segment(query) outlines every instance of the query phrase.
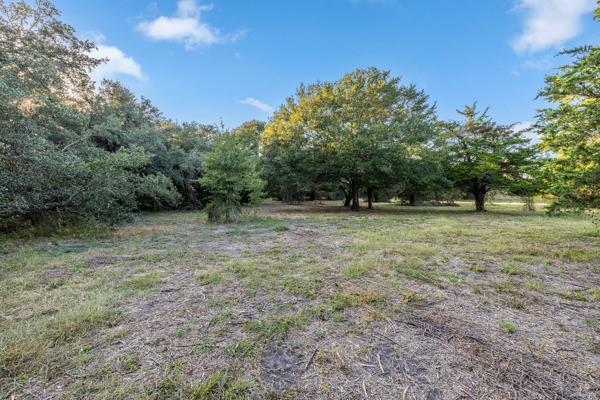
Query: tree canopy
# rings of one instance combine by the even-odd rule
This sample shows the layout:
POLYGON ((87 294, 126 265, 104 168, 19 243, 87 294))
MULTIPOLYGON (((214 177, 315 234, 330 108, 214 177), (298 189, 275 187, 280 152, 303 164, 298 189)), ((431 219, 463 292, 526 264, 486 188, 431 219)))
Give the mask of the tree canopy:
POLYGON ((352 196, 352 210, 359 210, 359 198, 361 189, 374 190, 392 185, 401 180, 406 170, 404 166, 414 149, 427 142, 434 134, 435 109, 428 102, 428 97, 413 85, 403 85, 387 71, 372 68, 357 70, 347 74, 338 81, 330 83, 319 83, 299 88, 295 97, 289 99, 277 112, 263 135, 267 166, 271 162, 284 172, 280 179, 281 191, 295 194, 312 186, 333 188, 340 187, 352 196), (310 182, 303 182, 301 177, 308 178, 310 182))
POLYGON ((241 141, 239 136, 230 133, 218 139, 210 152, 205 155, 203 165, 206 172, 199 182, 205 186, 210 193, 211 204, 209 205, 208 214, 210 220, 230 222, 241 212, 242 203, 246 197, 250 203, 256 203, 261 197, 264 183, 260 178, 257 168, 257 159, 251 148, 241 141))
POLYGON ((449 175, 456 185, 473 195, 477 211, 485 211, 485 198, 488 192, 494 189, 508 189, 522 187, 522 181, 529 179, 526 168, 534 161, 535 149, 528 145, 530 141, 512 126, 504 126, 496 124, 488 115, 486 110, 482 112, 477 111, 476 103, 457 112, 464 117, 464 122, 451 122, 446 125, 444 135, 445 145, 449 154, 448 163, 449 175))
POLYGON ((574 57, 573 62, 560 68, 558 72, 546 77, 546 85, 539 95, 555 105, 555 107, 542 109, 538 117, 538 127, 541 137, 542 149, 551 155, 545 163, 544 176, 547 190, 556 197, 551 211, 578 210, 600 208, 600 46, 588 46, 566 51, 561 54, 574 57))
POLYGON ((426 92, 377 67, 357 69, 334 81, 302 85, 284 102, 268 122, 251 120, 235 128, 192 122, 179 124, 167 119, 149 99, 137 96, 117 80, 92 81, 90 71, 107 60, 91 58, 94 43, 77 37, 72 27, 60 21, 58 10, 48 0, 0 2, 0 230, 47 220, 94 219, 112 224, 124 221, 136 210, 201 209, 210 201, 209 215, 214 219, 231 220, 245 203, 255 203, 263 193, 287 202, 319 198, 342 199, 351 210, 360 210, 361 198, 366 198, 370 209, 377 199, 396 197, 414 206, 424 199, 453 199, 457 196, 473 196, 477 212, 485 210, 486 195, 498 190, 531 198, 540 191, 555 196, 552 211, 596 209, 600 206, 600 46, 586 46, 564 52, 574 60, 546 78, 546 87, 538 94, 552 104, 539 112, 537 126, 545 159, 537 158, 537 150, 515 126, 498 124, 474 105, 460 109, 461 121, 441 121, 426 92))
POLYGON ((99 87, 88 77, 91 69, 105 61, 89 57, 94 43, 76 38, 73 28, 59 21, 59 12, 47 0, 39 0, 32 5, 24 1, 0 2, 0 169, 0 226, 4 229, 26 222, 34 223, 51 218, 60 221, 73 218, 94 218, 112 223, 123 221, 133 211, 139 209, 153 210, 183 206, 200 206, 202 195, 196 179, 201 175, 202 154, 208 150, 217 128, 196 124, 177 125, 167 120, 148 99, 137 99, 133 93, 118 82, 104 80, 99 87))

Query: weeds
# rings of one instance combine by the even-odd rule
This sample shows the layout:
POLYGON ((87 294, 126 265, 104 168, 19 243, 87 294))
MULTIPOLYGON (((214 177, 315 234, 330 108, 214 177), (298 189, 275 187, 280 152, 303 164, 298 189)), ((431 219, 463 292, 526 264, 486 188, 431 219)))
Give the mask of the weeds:
POLYGON ((259 340, 264 341, 280 341, 287 336, 290 330, 302 327, 307 321, 307 315, 301 312, 299 313, 291 314, 280 316, 267 317, 256 321, 247 322, 246 327, 248 331, 256 334, 259 340))
POLYGON ((234 373, 225 368, 214 372, 201 383, 189 389, 189 393, 186 397, 192 400, 210 400, 214 399, 225 400, 244 400, 249 399, 253 389, 256 387, 256 383, 252 381, 240 378, 234 373))
POLYGON ((513 323, 503 320, 502 319, 499 323, 500 328, 502 332, 510 334, 513 334, 517 332, 517 327, 513 323))

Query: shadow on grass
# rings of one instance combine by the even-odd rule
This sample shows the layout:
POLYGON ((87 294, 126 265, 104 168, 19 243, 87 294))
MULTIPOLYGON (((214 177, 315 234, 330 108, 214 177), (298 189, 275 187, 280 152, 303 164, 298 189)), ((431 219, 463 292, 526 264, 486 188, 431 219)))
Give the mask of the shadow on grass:
POLYGON ((495 203, 490 204, 490 209, 483 212, 478 212, 473 208, 466 205, 448 206, 411 206, 392 203, 376 203, 372 209, 361 206, 360 211, 351 211, 348 207, 332 202, 325 202, 314 201, 308 202, 291 204, 278 202, 272 202, 262 208, 272 214, 287 214, 291 213, 310 214, 329 214, 355 216, 377 215, 406 216, 412 215, 417 216, 422 215, 433 216, 518 216, 529 217, 546 215, 544 211, 527 212, 522 210, 506 208, 504 209, 498 209, 498 207, 503 207, 502 203, 495 203))

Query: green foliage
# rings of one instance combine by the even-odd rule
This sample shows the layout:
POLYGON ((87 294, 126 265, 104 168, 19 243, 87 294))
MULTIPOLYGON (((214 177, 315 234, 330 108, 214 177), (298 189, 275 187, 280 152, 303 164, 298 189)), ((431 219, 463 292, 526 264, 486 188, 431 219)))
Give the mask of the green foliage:
POLYGON ((259 147, 262 133, 263 133, 267 123, 260 121, 256 120, 252 120, 244 123, 238 127, 233 130, 231 134, 234 136, 236 141, 245 147, 250 149, 258 155, 259 147))
POLYGON ((77 39, 72 28, 58 20, 58 12, 48 1, 40 0, 31 5, 26 1, 0 2, 0 166, 0 230, 51 221, 60 224, 68 220, 93 218, 110 223, 121 222, 137 209, 156 210, 180 206, 201 207, 204 194, 196 181, 201 176, 202 156, 210 147, 210 143, 217 131, 215 127, 196 124, 177 125, 165 120, 159 111, 146 98, 137 99, 133 93, 117 82, 104 81, 96 92, 89 71, 103 61, 88 57, 94 43, 77 39))
POLYGON ((210 221, 222 221, 229 222, 237 218, 240 214, 244 200, 252 204, 256 203, 261 197, 264 184, 260 178, 257 166, 257 157, 249 148, 239 143, 234 135, 227 134, 217 140, 211 152, 206 154, 203 165, 206 172, 199 182, 206 187, 210 194, 210 204, 208 210, 208 216, 210 221))
MULTIPOLYGON (((79 104, 93 85, 87 72, 102 61, 89 57, 89 51, 95 46, 91 42, 78 39, 74 33, 74 29, 58 20, 59 11, 47 0, 37 0, 34 6, 23 0, 19 0, 6 3, 0 0, 0 109, 2 113, 7 111, 6 107, 45 108, 49 110, 56 106, 59 99, 79 104)), ((34 118, 49 116, 40 113, 30 115, 34 118)))
POLYGON ((553 108, 547 108, 540 111, 538 117, 538 126, 541 137, 542 149, 552 155, 544 165, 544 177, 550 193, 557 197, 550 211, 557 212, 600 208, 600 133, 598 129, 600 125, 600 46, 588 46, 562 52, 575 58, 572 62, 560 68, 558 72, 546 77, 546 86, 538 95, 557 105, 553 108))
POLYGON ((432 197, 439 198, 440 194, 445 193, 452 187, 452 183, 448 177, 442 163, 443 159, 443 153, 440 148, 435 147, 421 146, 417 153, 407 160, 406 169, 406 176, 399 188, 398 193, 400 196, 408 199, 411 205, 417 205, 423 198, 432 197))
POLYGON ((0 2, 0 192, 0 231, 48 221, 60 225, 69 220, 94 220, 114 224, 126 219, 135 211, 202 207, 208 198, 211 202, 208 212, 210 220, 233 220, 240 214, 243 204, 256 202, 264 190, 284 201, 296 201, 325 192, 332 198, 344 194, 347 205, 358 211, 360 195, 366 194, 369 202, 398 194, 415 204, 419 198, 445 196, 458 188, 474 195, 477 210, 484 210, 485 195, 492 190, 505 190, 525 197, 531 207, 533 195, 544 185, 557 198, 553 210, 593 209, 600 207, 600 144, 597 128, 600 123, 599 93, 600 48, 587 46, 566 52, 577 59, 546 79, 546 88, 539 94, 559 106, 541 111, 538 122, 544 151, 556 156, 545 160, 541 181, 535 152, 521 132, 497 124, 473 106, 460 111, 466 121, 439 124, 427 95, 412 85, 405 85, 388 71, 371 68, 354 70, 336 81, 300 86, 268 123, 251 120, 224 135, 217 126, 194 123, 178 124, 166 119, 148 99, 138 97, 118 82, 106 80, 97 86, 89 77, 90 71, 105 61, 89 57, 94 44, 76 37, 73 28, 58 20, 59 13, 48 0, 0 2))
POLYGON ((251 398, 251 394, 256 385, 253 381, 246 380, 237 376, 231 371, 227 369, 219 369, 210 375, 200 384, 191 388, 188 398, 193 399, 207 399, 242 400, 251 398))
POLYGON ((359 191, 363 188, 370 189, 385 188, 398 182, 406 173, 405 165, 416 147, 424 143, 433 136, 434 108, 428 105, 428 97, 413 86, 401 85, 399 78, 392 77, 389 72, 372 68, 355 70, 333 83, 319 83, 299 88, 294 98, 290 98, 275 115, 272 122, 268 125, 263 136, 264 153, 267 175, 271 188, 279 191, 283 198, 299 198, 300 193, 318 188, 335 189, 340 187, 347 193, 352 193, 354 210, 359 208, 359 191))
POLYGON ((527 186, 527 182, 533 180, 528 172, 535 161, 535 149, 529 145, 529 140, 511 126, 501 126, 492 121, 486 111, 478 112, 475 104, 457 112, 466 118, 464 122, 451 122, 445 125, 444 137, 450 176, 457 186, 474 196, 477 211, 484 211, 486 194, 492 190, 504 189, 509 190, 521 190, 527 186))
POLYGON ((513 334, 517 332, 517 327, 512 323, 508 321, 502 320, 499 322, 499 326, 502 332, 506 333, 513 334))

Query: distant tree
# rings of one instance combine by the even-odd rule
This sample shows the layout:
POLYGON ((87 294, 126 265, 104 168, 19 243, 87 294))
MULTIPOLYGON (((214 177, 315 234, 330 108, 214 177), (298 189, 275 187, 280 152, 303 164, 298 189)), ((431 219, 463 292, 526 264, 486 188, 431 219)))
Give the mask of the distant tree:
POLYGON ((255 120, 251 120, 245 122, 233 130, 232 135, 237 139, 235 140, 247 147, 257 154, 258 154, 261 137, 265 129, 266 123, 262 121, 255 120))
POLYGON ((438 140, 433 140, 425 145, 420 146, 416 148, 411 157, 407 160, 405 176, 401 183, 397 192, 398 196, 407 200, 411 206, 417 205, 427 198, 433 198, 438 200, 441 194, 449 190, 452 186, 452 182, 447 178, 444 166, 446 160, 443 146, 439 145, 438 140))
MULTIPOLYGON (((182 175, 178 163, 185 163, 187 154, 176 145, 171 143, 171 138, 164 129, 164 120, 161 112, 147 99, 143 98, 139 99, 128 89, 118 82, 104 79, 97 93, 92 100, 93 105, 90 112, 89 135, 90 141, 96 146, 109 153, 135 146, 143 149, 148 155, 148 160, 147 164, 136 170, 139 180, 140 188, 136 191, 137 201, 137 208, 144 210, 157 210, 175 207, 180 204, 182 196, 177 190, 176 182, 182 175)), ((198 168, 201 163, 197 160, 198 168)))
POLYGON ((537 126, 540 133, 542 149, 550 155, 543 170, 548 192, 557 197, 549 211, 554 212, 573 210, 600 209, 600 46, 587 46, 565 51, 561 53, 575 58, 572 62, 560 68, 558 72, 546 77, 546 87, 538 94, 549 102, 554 103, 556 107, 543 109, 539 112, 537 126))
POLYGON ((163 173, 171 179, 182 198, 180 205, 185 208, 192 209, 202 208, 207 195, 206 189, 199 184, 198 179, 203 174, 202 161, 205 155, 211 148, 213 142, 220 132, 218 126, 195 123, 176 124, 169 121, 161 121, 160 126, 160 131, 166 137, 165 150, 157 151, 152 165, 154 170, 163 173))
POLYGON ((241 213, 243 196, 248 196, 251 203, 255 203, 261 198, 264 182, 260 179, 257 167, 257 158, 251 149, 238 142, 232 134, 226 134, 217 140, 212 150, 206 154, 203 163, 204 175, 198 180, 209 192, 210 203, 208 207, 208 216, 211 221, 223 221, 228 222, 233 220, 241 213))
POLYGON ((289 98, 285 102, 275 114, 272 120, 266 127, 261 137, 262 155, 261 160, 262 174, 266 182, 267 192, 272 196, 286 202, 302 201, 306 193, 313 190, 323 183, 323 178, 318 180, 319 165, 315 160, 316 153, 310 147, 309 137, 305 133, 303 126, 297 120, 303 112, 299 103, 302 98, 309 96, 305 89, 302 85, 298 90, 297 99, 289 98), (296 123, 291 122, 296 119, 296 123))
MULTIPOLYGON (((263 136, 266 149, 280 149, 273 155, 282 161, 302 160, 302 165, 282 170, 306 170, 311 181, 330 187, 339 185, 351 198, 351 210, 358 210, 361 189, 371 194, 379 188, 389 187, 403 174, 405 161, 410 155, 412 147, 424 142, 433 134, 434 108, 428 104, 427 96, 413 86, 400 85, 400 79, 392 77, 389 72, 371 68, 357 70, 347 74, 338 81, 331 83, 320 83, 306 87, 302 86, 298 89, 295 98, 291 98, 276 112, 272 122, 268 125, 263 136), (285 152, 293 150, 294 157, 287 158, 285 152)), ((309 185, 298 178, 299 187, 309 185)))
POLYGON ((529 144, 530 140, 524 137, 521 132, 513 130, 513 126, 501 126, 492 121, 487 114, 487 109, 483 112, 478 112, 475 105, 463 107, 458 113, 466 118, 464 122, 452 122, 447 124, 444 136, 448 153, 449 175, 458 187, 473 195, 475 201, 476 211, 485 211, 485 196, 493 189, 510 189, 523 184, 523 181, 528 179, 527 168, 534 160, 536 151, 529 144))

